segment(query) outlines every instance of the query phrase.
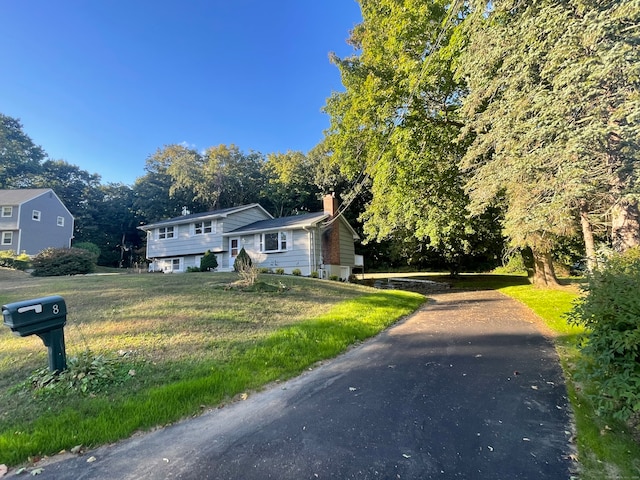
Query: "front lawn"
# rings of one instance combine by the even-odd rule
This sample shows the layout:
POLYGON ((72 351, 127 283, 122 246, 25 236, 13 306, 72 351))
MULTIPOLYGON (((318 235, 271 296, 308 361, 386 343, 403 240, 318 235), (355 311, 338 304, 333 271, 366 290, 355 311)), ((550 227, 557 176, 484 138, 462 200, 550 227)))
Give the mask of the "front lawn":
POLYGON ((74 377, 64 379, 73 389, 50 382, 46 371, 33 372, 47 366, 47 350, 37 336, 17 338, 5 327, 0 328, 0 462, 11 465, 78 446, 90 447, 124 438, 138 430, 169 423, 243 396, 267 384, 295 376, 318 361, 335 356, 353 344, 370 337, 417 308, 425 298, 410 292, 375 290, 361 286, 286 276, 265 276, 261 279, 281 287, 275 292, 250 292, 227 288, 236 275, 195 273, 179 275, 148 274, 140 275, 112 275, 54 278, 15 277, 1 280, 0 304, 55 294, 65 297, 69 314, 65 334, 68 359, 77 363, 74 377))

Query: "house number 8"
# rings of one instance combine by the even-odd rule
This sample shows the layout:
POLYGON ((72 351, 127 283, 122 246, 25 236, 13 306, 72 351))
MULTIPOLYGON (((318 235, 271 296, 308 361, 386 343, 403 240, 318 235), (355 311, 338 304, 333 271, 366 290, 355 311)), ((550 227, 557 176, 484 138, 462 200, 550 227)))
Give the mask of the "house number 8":
POLYGON ((58 304, 55 304, 52 306, 52 310, 53 314, 59 314, 59 308, 58 304))

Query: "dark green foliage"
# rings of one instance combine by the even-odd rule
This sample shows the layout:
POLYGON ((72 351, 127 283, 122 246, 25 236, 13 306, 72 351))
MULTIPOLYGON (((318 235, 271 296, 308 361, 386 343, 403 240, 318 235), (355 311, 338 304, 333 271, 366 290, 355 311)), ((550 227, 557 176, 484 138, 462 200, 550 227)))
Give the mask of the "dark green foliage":
POLYGON ((30 263, 30 259, 28 255, 24 254, 17 255, 12 251, 0 251, 0 267, 4 267, 9 268, 20 270, 24 270, 29 267, 30 263))
POLYGON ((209 250, 207 250, 201 260, 200 265, 200 271, 205 272, 210 271, 214 271, 218 267, 218 263, 216 255, 209 250))
POLYGON ((588 276, 587 294, 578 301, 569 316, 570 322, 585 326, 589 332, 582 346, 583 360, 578 366, 578 379, 589 381, 589 386, 593 386, 594 400, 599 412, 609 414, 624 420, 640 413, 640 248, 635 248, 607 260, 605 264, 588 276))
POLYGON ((234 271, 239 272, 245 268, 243 267, 252 267, 252 261, 250 257, 247 253, 243 247, 238 254, 234 262, 234 271))
POLYGON ((275 271, 276 274, 280 275, 284 275, 285 272, 283 268, 277 268, 275 271))
POLYGON ((88 350, 81 353, 76 357, 71 357, 68 362, 67 369, 60 373, 51 373, 48 368, 37 369, 29 378, 25 387, 32 391, 34 395, 45 396, 94 395, 104 391, 111 385, 115 383, 121 383, 132 376, 133 369, 128 374, 126 365, 119 365, 117 361, 100 355, 95 355, 88 350))
POLYGON ((301 276, 302 273, 300 269, 297 268, 292 270, 292 275, 297 276, 301 276))
POLYGON ((41 252, 33 258, 32 263, 34 276, 59 276, 92 273, 95 269, 95 258, 94 254, 86 250, 75 248, 50 248, 41 252))
POLYGON ((81 242, 77 243, 74 243, 74 248, 85 250, 91 253, 95 256, 95 261, 97 262, 98 257, 100 256, 101 252, 100 248, 95 244, 91 242, 81 242))

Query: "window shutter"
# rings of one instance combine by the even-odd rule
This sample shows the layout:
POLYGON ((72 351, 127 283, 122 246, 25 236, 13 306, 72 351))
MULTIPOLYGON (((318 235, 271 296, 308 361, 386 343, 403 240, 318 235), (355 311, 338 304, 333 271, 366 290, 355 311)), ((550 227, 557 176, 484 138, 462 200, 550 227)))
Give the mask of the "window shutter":
POLYGON ((260 240, 261 240, 261 235, 259 234, 255 234, 254 237, 254 247, 256 251, 261 252, 264 250, 260 240))
POLYGON ((293 231, 286 231, 287 239, 286 250, 289 251, 293 249, 293 231))

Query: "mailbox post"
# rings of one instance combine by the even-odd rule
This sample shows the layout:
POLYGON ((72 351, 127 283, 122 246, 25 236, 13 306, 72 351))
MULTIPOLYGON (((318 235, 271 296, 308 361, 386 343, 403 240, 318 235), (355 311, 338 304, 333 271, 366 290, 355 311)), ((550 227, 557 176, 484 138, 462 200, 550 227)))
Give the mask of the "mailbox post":
POLYGON ((8 326, 15 334, 24 337, 34 334, 40 337, 48 348, 49 369, 53 372, 66 370, 66 357, 64 335, 64 327, 66 323, 66 304, 62 296, 51 296, 7 304, 2 306, 2 312, 4 320, 4 325, 8 326))

